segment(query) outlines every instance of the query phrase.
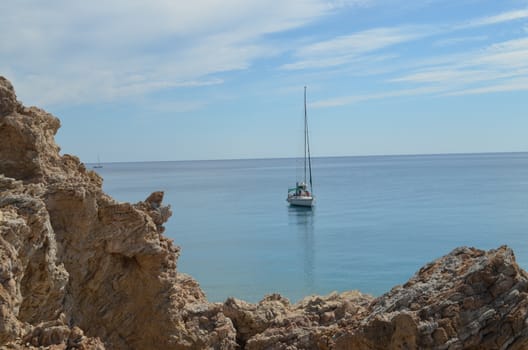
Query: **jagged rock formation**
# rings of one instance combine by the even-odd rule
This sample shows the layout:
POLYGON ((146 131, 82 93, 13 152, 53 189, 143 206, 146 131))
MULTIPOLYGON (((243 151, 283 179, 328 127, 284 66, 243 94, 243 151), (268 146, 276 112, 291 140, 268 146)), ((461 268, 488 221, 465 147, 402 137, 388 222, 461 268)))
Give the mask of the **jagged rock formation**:
POLYGON ((308 297, 294 305, 280 295, 272 294, 256 305, 232 298, 223 303, 208 303, 197 282, 189 276, 176 272, 179 248, 163 235, 163 225, 172 214, 170 207, 162 205, 163 191, 154 192, 144 201, 133 204, 117 202, 102 192, 102 179, 73 156, 60 154, 53 138, 60 125, 59 119, 35 107, 27 108, 17 101, 13 86, 0 76, 0 347, 11 349, 49 348, 54 349, 381 349, 528 349, 528 274, 517 266, 512 252, 507 246, 486 252, 472 248, 459 248, 424 267, 403 286, 398 286, 379 298, 355 292, 308 297))
POLYGON ((232 319, 239 334, 240 342, 246 345, 247 349, 457 349, 528 349, 528 275, 515 264, 513 253, 507 246, 487 252, 471 248, 458 248, 447 255, 425 266, 403 286, 399 286, 377 299, 357 293, 334 294, 326 297, 310 297, 291 307, 284 299, 276 297, 265 299, 257 305, 248 304, 231 298, 224 304, 224 313, 232 319))
POLYGON ((76 342, 88 348, 134 349, 162 348, 166 349, 235 348, 235 331, 230 320, 221 314, 221 306, 207 303, 204 294, 193 279, 176 271, 179 248, 162 235, 163 224, 171 215, 170 207, 162 206, 163 192, 154 192, 146 201, 135 204, 119 203, 102 192, 102 180, 96 173, 87 170, 77 157, 67 155, 61 156, 53 138, 60 125, 59 119, 37 108, 27 108, 18 103, 12 85, 4 78, 0 78, 0 321, 0 344, 10 343, 14 346, 48 346, 76 342))
POLYGON ((291 305, 287 299, 275 294, 266 297, 256 305, 232 298, 228 299, 224 304, 224 313, 231 318, 237 329, 238 343, 248 349, 328 349, 335 345, 333 340, 333 334, 343 326, 345 320, 349 318, 357 319, 366 316, 368 307, 374 298, 356 291, 339 294, 335 293, 323 297, 319 296, 306 297, 297 304, 291 305))

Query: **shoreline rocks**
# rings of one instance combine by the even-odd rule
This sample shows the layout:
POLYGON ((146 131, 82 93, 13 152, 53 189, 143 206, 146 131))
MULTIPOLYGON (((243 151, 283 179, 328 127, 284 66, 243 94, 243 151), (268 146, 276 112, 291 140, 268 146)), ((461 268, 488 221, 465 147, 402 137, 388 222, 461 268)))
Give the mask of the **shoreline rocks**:
POLYGON ((528 349, 528 274, 516 264, 513 252, 505 246, 487 252, 473 248, 462 247, 424 266, 406 283, 377 298, 354 291, 307 297, 294 305, 281 295, 271 294, 255 305, 231 297, 223 303, 209 303, 196 280, 176 270, 180 248, 164 235, 164 224, 172 214, 170 207, 163 204, 163 191, 153 192, 146 200, 134 204, 117 202, 102 191, 102 178, 86 168, 75 156, 60 154, 53 137, 60 126, 60 120, 40 109, 24 107, 17 99, 13 86, 6 78, 0 77, 0 348, 15 349, 289 349, 528 349))

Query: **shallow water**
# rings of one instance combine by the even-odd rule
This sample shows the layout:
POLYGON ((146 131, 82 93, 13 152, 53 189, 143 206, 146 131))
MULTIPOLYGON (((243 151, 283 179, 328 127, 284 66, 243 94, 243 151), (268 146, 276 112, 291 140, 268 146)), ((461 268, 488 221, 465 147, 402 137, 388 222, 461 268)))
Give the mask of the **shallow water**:
POLYGON ((379 295, 408 280, 420 267, 462 245, 490 249, 506 244, 513 248, 521 266, 528 269, 528 250, 525 237, 528 225, 528 153, 494 154, 317 158, 313 160, 314 192, 318 202, 313 209, 289 207, 285 201, 287 189, 293 185, 299 172, 296 159, 157 162, 127 163, 105 163, 103 168, 95 170, 104 177, 104 190, 118 200, 136 202, 144 199, 154 190, 165 190, 165 204, 171 204, 174 214, 166 225, 166 234, 183 248, 177 269, 196 278, 211 301, 222 301, 231 296, 254 302, 271 293, 278 292, 295 302, 306 295, 358 289, 363 292, 379 295))

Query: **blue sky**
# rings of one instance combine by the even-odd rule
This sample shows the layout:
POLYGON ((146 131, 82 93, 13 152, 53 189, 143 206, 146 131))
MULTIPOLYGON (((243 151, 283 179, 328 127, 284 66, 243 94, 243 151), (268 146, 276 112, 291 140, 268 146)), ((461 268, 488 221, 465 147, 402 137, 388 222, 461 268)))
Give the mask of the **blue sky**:
POLYGON ((63 152, 77 155, 85 162, 94 162, 99 154, 102 161, 129 161, 289 157, 299 155, 302 145, 303 86, 308 85, 308 110, 314 156, 528 151, 528 0, 511 0, 433 0, 415 1, 393 0, 319 0, 263 1, 234 0, 156 1, 136 0, 100 1, 27 1, 1 1, 0 9, 0 73, 12 81, 23 104, 40 106, 60 118, 63 124, 56 138, 63 152))

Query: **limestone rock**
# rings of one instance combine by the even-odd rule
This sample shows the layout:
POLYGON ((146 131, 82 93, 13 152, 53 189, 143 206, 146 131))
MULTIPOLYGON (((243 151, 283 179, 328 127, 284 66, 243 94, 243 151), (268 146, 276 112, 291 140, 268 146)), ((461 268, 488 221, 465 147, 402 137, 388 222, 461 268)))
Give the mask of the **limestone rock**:
POLYGON ((76 156, 61 155, 53 137, 61 124, 57 118, 35 107, 27 108, 18 103, 12 85, 4 78, 0 78, 0 343, 14 346, 72 348, 72 342, 82 344, 86 348, 137 349, 161 348, 166 349, 194 349, 203 348, 232 349, 236 347, 234 329, 230 320, 223 315, 220 306, 209 304, 196 281, 177 272, 178 247, 163 235, 163 224, 171 215, 170 207, 162 205, 163 192, 155 192, 145 201, 135 205, 117 202, 102 192, 102 179, 95 173, 86 169, 76 156), (198 308, 189 309, 189 305, 203 305, 198 308))
POLYGON ((0 117, 3 117, 12 113, 16 110, 18 104, 15 92, 13 87, 11 83, 4 77, 0 76, 0 117))
POLYGON ((0 279, 2 283, 0 287, 0 301, 2 305, 1 316, 7 322, 1 323, 0 341, 5 341, 22 335, 23 331, 29 329, 25 323, 35 323, 54 319, 62 312, 61 305, 65 295, 65 289, 68 278, 68 274, 57 258, 57 251, 56 240, 44 202, 24 192, 25 188, 21 183, 4 177, 0 174, 0 214, 1 221, 0 230, 0 279), (5 188, 12 188, 8 193, 5 188))
POLYGON ((163 233, 165 229, 163 225, 172 215, 172 212, 170 208, 170 205, 164 206, 162 204, 164 193, 163 191, 156 191, 151 194, 145 201, 137 203, 135 207, 147 213, 151 218, 156 226, 159 233, 163 233))
POLYGON ((308 349, 461 349, 528 349, 528 274, 517 266, 512 250, 504 246, 487 252, 478 249, 462 247, 424 267, 403 286, 398 286, 377 299, 357 292, 335 293, 325 297, 314 296, 306 298, 297 304, 291 305, 279 296, 268 297, 257 304, 251 304, 231 298, 224 303, 224 313, 232 319, 237 330, 238 342, 247 349, 281 349, 285 350, 308 349))
POLYGON ((514 349, 528 348, 528 329, 524 321, 528 313, 528 274, 517 266, 512 250, 504 246, 487 252, 471 248, 457 248, 448 255, 425 266, 403 286, 395 288, 390 292, 379 298, 370 306, 370 315, 361 322, 361 332, 349 332, 345 338, 350 337, 370 346, 375 345, 379 348, 382 342, 394 349, 404 347, 417 348, 494 349, 507 347, 514 349))
POLYGON ((97 338, 86 337, 81 329, 77 327, 70 328, 59 321, 42 323, 35 327, 21 339, 8 343, 5 348, 12 349, 41 349, 44 347, 51 349, 58 350, 77 349, 82 350, 104 350, 105 347, 101 340, 97 338))
POLYGON ((224 303, 224 313, 233 320, 236 328, 239 343, 249 349, 325 349, 330 347, 332 342, 331 337, 339 328, 342 322, 348 318, 359 318, 364 316, 368 306, 374 298, 356 291, 340 293, 335 293, 325 296, 314 296, 306 297, 297 304, 291 305, 288 300, 276 294, 268 296, 257 304, 251 304, 231 298, 224 303))

